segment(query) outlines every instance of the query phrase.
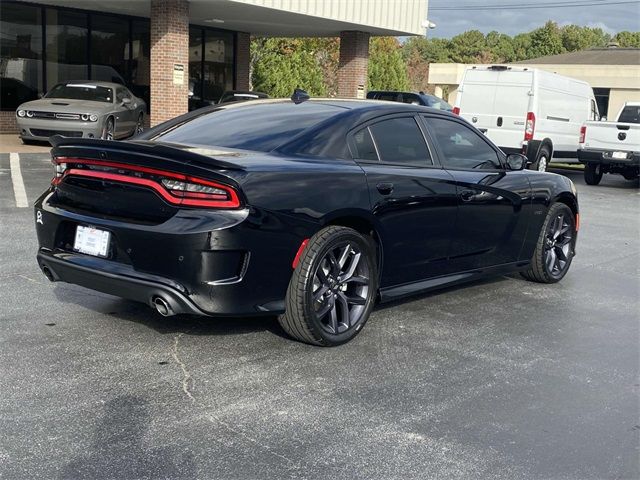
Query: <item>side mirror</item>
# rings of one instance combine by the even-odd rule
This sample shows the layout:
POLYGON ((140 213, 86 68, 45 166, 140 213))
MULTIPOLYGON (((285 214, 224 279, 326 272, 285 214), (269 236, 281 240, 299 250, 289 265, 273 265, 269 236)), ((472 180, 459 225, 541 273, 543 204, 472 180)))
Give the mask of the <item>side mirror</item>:
POLYGON ((600 121, 605 122, 607 121, 607 117, 605 116, 601 116, 600 119, 600 121))
POLYGON ((132 101, 131 98, 127 97, 125 97, 122 99, 122 103, 123 105, 127 105, 131 104, 132 101))
POLYGON ((523 170, 526 166, 528 161, 527 157, 521 154, 512 154, 507 154, 506 161, 508 169, 514 171, 523 170))

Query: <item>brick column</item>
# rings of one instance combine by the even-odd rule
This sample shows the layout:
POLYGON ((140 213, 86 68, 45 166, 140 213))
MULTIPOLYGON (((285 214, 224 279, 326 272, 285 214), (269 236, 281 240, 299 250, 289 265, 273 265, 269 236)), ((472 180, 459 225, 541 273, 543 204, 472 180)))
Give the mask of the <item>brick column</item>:
POLYGON ((358 93, 358 88, 361 84, 366 90, 368 68, 369 48, 369 40, 370 36, 368 33, 355 31, 343 31, 340 35, 340 54, 338 72, 338 96, 345 98, 356 98, 358 93))
POLYGON ((189 49, 189 8, 187 0, 151 0, 150 34, 151 38, 151 83, 150 87, 151 103, 151 127, 188 111, 188 88, 189 78, 188 71, 189 49))
POLYGON ((240 90, 250 90, 250 33, 238 32, 237 35, 235 60, 236 58, 235 75, 235 89, 240 90))

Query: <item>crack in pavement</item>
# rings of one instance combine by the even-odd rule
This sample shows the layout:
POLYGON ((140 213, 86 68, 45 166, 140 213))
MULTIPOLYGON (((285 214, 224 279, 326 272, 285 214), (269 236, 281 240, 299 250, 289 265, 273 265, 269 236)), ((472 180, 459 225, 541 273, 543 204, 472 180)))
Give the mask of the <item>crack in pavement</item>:
POLYGON ((191 400, 193 404, 205 411, 205 417, 210 423, 219 425, 231 433, 242 438, 248 442, 258 447, 272 455, 285 461, 294 469, 297 470, 301 468, 299 464, 291 459, 275 451, 269 446, 263 443, 249 435, 241 429, 235 428, 216 415, 212 413, 207 412, 207 406, 194 397, 192 390, 194 383, 193 378, 186 365, 179 355, 179 348, 180 340, 185 333, 180 333, 174 336, 173 346, 171 352, 171 356, 182 371, 182 379, 181 383, 184 394, 191 400))

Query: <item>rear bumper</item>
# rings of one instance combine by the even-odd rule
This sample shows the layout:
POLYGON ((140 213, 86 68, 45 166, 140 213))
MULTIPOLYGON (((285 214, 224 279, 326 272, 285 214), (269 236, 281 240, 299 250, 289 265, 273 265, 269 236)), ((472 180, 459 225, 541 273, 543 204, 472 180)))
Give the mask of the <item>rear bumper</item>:
POLYGON ((124 266, 114 265, 109 268, 106 261, 97 260, 103 265, 101 269, 87 261, 88 257, 77 254, 57 254, 41 249, 37 255, 38 264, 45 275, 52 281, 61 281, 87 287, 93 290, 148 304, 152 307, 154 299, 161 298, 168 304, 173 314, 187 314, 202 315, 206 314, 187 297, 185 287, 169 280, 155 276, 142 274, 124 266))
POLYGON ((143 224, 95 215, 90 216, 59 207, 51 198, 56 194, 49 190, 37 200, 35 206, 35 224, 39 247, 37 260, 41 269, 47 268, 55 281, 67 282, 105 293, 149 304, 156 295, 168 302, 175 313, 218 316, 248 316, 283 313, 287 287, 292 274, 291 263, 303 238, 311 237, 313 226, 300 225, 276 213, 257 210, 214 211, 210 210, 181 210, 168 220, 157 224, 143 224), (111 233, 108 259, 75 252, 73 248, 76 225, 92 226, 111 233), (288 225, 292 228, 272 230, 270 225, 288 225))
POLYGON ((578 158, 581 163, 595 163, 605 165, 612 165, 624 167, 640 167, 640 152, 627 152, 627 158, 623 159, 613 158, 612 156, 613 150, 591 149, 580 149, 578 152, 578 158))

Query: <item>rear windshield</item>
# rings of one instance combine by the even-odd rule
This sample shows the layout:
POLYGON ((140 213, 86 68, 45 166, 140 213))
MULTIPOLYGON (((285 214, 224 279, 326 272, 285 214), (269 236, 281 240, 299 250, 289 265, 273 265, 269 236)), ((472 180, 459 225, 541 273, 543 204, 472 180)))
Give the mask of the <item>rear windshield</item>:
POLYGON ((632 123, 636 124, 640 123, 640 106, 625 106, 621 113, 619 117, 618 122, 625 123, 632 123))
POLYGON ((156 136, 153 140, 190 145, 205 145, 259 151, 270 151, 290 140, 298 133, 342 111, 339 107, 307 102, 297 105, 290 102, 260 104, 252 102, 247 102, 239 106, 221 109, 195 118, 156 136))
POLYGON ((113 89, 106 87, 88 84, 59 84, 53 88, 47 93, 46 98, 83 100, 90 101, 95 101, 109 103, 113 103, 113 89))

